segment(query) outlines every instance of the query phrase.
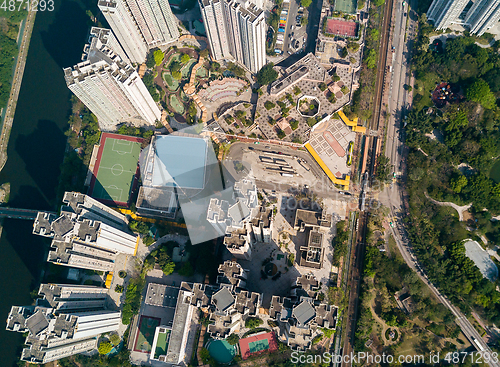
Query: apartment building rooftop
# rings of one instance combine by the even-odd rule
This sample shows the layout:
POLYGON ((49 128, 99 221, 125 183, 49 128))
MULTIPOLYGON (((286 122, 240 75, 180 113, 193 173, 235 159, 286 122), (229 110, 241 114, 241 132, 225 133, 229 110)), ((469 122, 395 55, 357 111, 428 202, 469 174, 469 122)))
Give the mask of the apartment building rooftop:
POLYGON ((308 54, 286 69, 284 77, 272 83, 270 87, 270 95, 276 95, 282 93, 287 89, 295 85, 299 81, 303 79, 320 82, 324 82, 326 80, 328 73, 320 63, 314 54, 308 52, 308 54))
POLYGON ((323 211, 306 210, 302 209, 297 209, 295 214, 294 227, 297 229, 303 229, 307 226, 321 227, 330 228, 332 223, 332 218, 331 214, 327 214, 323 211))

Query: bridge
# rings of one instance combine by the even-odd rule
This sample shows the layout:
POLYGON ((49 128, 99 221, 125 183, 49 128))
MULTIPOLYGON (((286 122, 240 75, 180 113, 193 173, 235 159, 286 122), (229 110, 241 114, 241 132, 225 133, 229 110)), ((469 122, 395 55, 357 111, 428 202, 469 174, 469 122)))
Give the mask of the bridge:
MULTIPOLYGON (((0 207, 0 218, 25 219, 23 220, 35 220, 39 211, 40 210, 26 209, 13 208, 5 207, 0 207)), ((52 212, 47 212, 51 214, 57 214, 52 212)))

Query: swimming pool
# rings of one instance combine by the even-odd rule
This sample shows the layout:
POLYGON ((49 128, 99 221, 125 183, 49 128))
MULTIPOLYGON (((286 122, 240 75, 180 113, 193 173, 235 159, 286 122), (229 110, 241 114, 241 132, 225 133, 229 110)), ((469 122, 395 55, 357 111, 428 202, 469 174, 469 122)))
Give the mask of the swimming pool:
POLYGON ((231 345, 225 340, 212 340, 207 348, 209 352, 211 357, 215 359, 219 363, 223 363, 223 364, 231 362, 236 354, 236 350, 235 346, 231 345))

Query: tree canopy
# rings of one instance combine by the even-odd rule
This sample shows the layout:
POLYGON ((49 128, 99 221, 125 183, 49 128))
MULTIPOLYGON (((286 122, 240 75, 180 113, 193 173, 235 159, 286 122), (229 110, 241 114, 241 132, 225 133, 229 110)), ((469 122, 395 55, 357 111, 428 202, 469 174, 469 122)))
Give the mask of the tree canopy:
POLYGON ((261 68, 257 74, 257 82, 261 85, 267 85, 275 81, 278 77, 278 73, 273 69, 274 65, 273 63, 269 63, 267 64, 261 68))
POLYGON ((484 107, 490 109, 495 106, 496 99, 494 95, 491 91, 489 85, 484 80, 479 78, 472 83, 466 90, 466 97, 468 100, 480 103, 484 107))
POLYGON ((156 50, 155 50, 153 54, 154 56, 154 60, 156 65, 160 65, 163 61, 164 57, 164 53, 160 50, 158 49, 156 50))

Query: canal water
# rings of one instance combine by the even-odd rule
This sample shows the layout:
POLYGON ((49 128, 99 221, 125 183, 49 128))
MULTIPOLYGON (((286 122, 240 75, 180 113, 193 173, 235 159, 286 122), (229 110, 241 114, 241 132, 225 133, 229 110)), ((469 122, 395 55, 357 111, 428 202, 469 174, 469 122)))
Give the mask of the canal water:
MULTIPOLYGON (((67 121, 70 110, 70 93, 64 81, 62 68, 73 65, 80 60, 88 30, 90 19, 85 10, 95 5, 96 1, 86 1, 64 0, 54 2, 56 9, 52 12, 38 12, 36 19, 8 148, 8 159, 4 168, 0 173, 0 184, 10 181, 11 187, 9 206, 28 209, 55 210, 57 206, 56 199, 56 189, 66 143, 64 131, 68 129, 67 121)), ((0 322, 5 323, 11 305, 31 305, 30 290, 40 282, 40 275, 45 262, 45 255, 50 242, 42 237, 32 235, 32 222, 23 220, 5 219, 0 240, 0 322)), ((24 338, 19 333, 7 332, 3 323, 0 327, 0 365, 6 367, 15 366, 19 359, 24 338)))

